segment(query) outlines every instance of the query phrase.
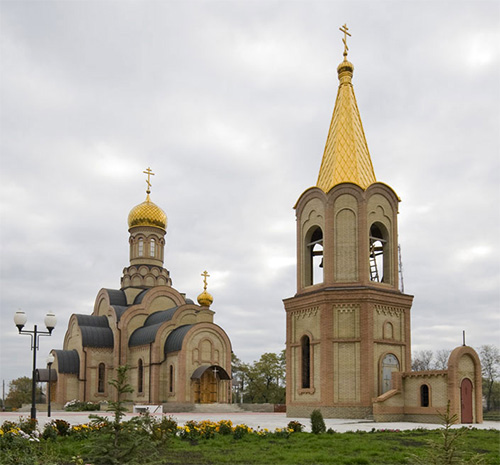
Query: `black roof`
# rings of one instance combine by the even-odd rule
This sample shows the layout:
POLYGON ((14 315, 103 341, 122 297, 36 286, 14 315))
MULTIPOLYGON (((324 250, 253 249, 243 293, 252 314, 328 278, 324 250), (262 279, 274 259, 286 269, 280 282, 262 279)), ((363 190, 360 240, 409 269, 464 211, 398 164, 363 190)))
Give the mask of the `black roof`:
MULTIPOLYGON (((41 382, 48 382, 49 380, 49 369, 47 368, 40 368, 36 370, 36 381, 41 382)), ((50 381, 57 381, 57 372, 54 368, 50 368, 50 381)))
POLYGON ((159 327, 166 321, 170 321, 178 308, 179 307, 173 307, 173 308, 156 312, 148 316, 148 317, 145 321, 144 326, 137 329, 133 332, 129 340, 129 345, 130 347, 148 344, 154 341, 159 327))
POLYGON ((114 305, 123 306, 127 306, 127 302, 125 293, 121 290, 109 289, 105 289, 105 290, 108 294, 111 306, 116 306, 114 305))
POLYGON ((213 372, 222 380, 228 380, 232 379, 226 371, 225 369, 217 365, 204 365, 199 367, 192 373, 191 380, 200 379, 204 372, 208 370, 210 370, 209 369, 213 371, 214 369, 217 371, 213 372))
POLYGON ((149 290, 150 289, 146 289, 142 291, 141 291, 136 297, 134 301, 134 305, 137 304, 142 303, 142 301, 146 294, 149 290))
POLYGON ((57 358, 58 366, 58 372, 62 374, 62 373, 71 374, 79 374, 80 361, 78 352, 74 349, 72 350, 54 350, 57 358))
POLYGON ((85 347, 89 347, 112 348, 114 345, 114 341, 113 334, 106 316, 83 315, 79 314, 76 316, 82 335, 82 345, 85 347))
POLYGON ((181 350, 184 337, 187 333, 194 325, 184 325, 177 328, 171 332, 167 338, 165 343, 164 350, 165 355, 168 353, 177 351, 181 350))
POLYGON ((121 318, 125 312, 129 307, 128 306, 124 306, 114 305, 110 307, 114 309, 117 321, 120 321, 121 318))

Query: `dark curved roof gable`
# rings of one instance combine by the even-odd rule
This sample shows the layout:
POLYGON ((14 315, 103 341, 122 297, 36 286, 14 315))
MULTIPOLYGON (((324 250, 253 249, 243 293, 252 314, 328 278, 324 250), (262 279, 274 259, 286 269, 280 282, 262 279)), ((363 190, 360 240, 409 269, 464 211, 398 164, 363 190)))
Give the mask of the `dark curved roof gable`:
POLYGON ((170 321, 178 307, 173 307, 173 308, 166 310, 156 312, 148 316, 148 317, 145 321, 144 326, 137 329, 133 332, 129 340, 129 346, 131 347, 148 344, 154 342, 158 330, 165 321, 170 321))
POLYGON ((208 370, 216 370, 215 372, 219 378, 220 379, 224 380, 228 380, 232 379, 229 375, 224 368, 217 365, 204 365, 199 367, 192 373, 191 380, 200 379, 203 374, 208 370))
POLYGON ((115 312, 117 322, 118 320, 119 322, 121 318, 126 311, 129 307, 128 306, 124 306, 115 305, 111 306, 115 312))
POLYGON ((127 302, 125 293, 121 290, 109 289, 105 289, 109 297, 110 305, 113 306, 117 305, 118 306, 127 306, 127 302))
POLYGON ((109 326, 108 320, 106 316, 82 315, 76 315, 77 320, 82 334, 82 345, 86 347, 112 348, 114 344, 113 332, 109 326))
POLYGON ((150 289, 146 289, 142 291, 135 297, 134 301, 134 305, 142 303, 142 301, 145 296, 149 290, 150 289))
POLYGON ((187 333, 194 325, 185 325, 177 328, 169 334, 167 338, 165 343, 164 350, 165 355, 168 353, 177 351, 181 350, 184 338, 187 333))
POLYGON ((77 351, 74 349, 72 350, 53 350, 56 354, 58 363, 58 373, 73 374, 79 374, 79 368, 80 364, 79 355, 77 351))

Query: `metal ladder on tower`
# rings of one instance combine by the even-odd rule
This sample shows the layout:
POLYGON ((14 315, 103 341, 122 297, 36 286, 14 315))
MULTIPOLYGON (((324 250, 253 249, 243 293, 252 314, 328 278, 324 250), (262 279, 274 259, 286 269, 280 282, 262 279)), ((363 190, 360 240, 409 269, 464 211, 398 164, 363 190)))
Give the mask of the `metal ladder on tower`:
POLYGON ((376 259, 376 247, 374 242, 373 241, 370 245, 370 280, 372 281, 379 282, 379 277, 377 264, 376 259))

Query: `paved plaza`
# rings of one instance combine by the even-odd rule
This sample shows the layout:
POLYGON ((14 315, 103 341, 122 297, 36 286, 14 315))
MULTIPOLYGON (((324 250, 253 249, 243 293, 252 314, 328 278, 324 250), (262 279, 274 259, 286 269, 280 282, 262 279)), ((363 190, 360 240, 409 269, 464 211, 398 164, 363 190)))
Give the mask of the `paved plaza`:
MULTIPOLYGON (((310 418, 288 418, 285 413, 258 413, 254 412, 222 413, 195 413, 191 412, 179 413, 166 413, 162 415, 171 416, 181 425, 190 420, 200 421, 205 420, 211 420, 216 422, 220 420, 230 420, 235 424, 244 424, 255 429, 262 429, 266 428, 270 430, 286 427, 289 421, 294 420, 298 421, 305 426, 305 431, 310 431, 310 418)), ((431 429, 441 428, 439 424, 400 422, 394 422, 380 423, 367 420, 345 419, 325 419, 326 428, 331 428, 337 432, 383 430, 408 430, 420 428, 431 429)), ((37 412, 37 418, 40 426, 53 419, 64 419, 73 425, 87 423, 92 412, 76 412, 54 411, 49 419, 46 412, 37 412)), ((29 412, 0 412, 0 424, 7 420, 16 421, 21 417, 29 417, 29 412)), ((480 424, 466 425, 480 429, 495 429, 500 430, 500 422, 486 421, 480 424)), ((112 416, 112 412, 93 412, 102 416, 112 416)), ((130 418, 139 414, 127 413, 124 418, 130 418)), ((152 414, 156 417, 161 417, 162 414, 152 414)), ((456 425, 457 428, 465 425, 456 425)))

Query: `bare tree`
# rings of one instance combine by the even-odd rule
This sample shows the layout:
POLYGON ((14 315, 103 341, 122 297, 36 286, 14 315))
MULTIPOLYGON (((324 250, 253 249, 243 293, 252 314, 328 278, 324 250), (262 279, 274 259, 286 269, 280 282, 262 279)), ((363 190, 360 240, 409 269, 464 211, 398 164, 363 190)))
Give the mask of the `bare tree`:
POLYGON ((494 385, 496 380, 500 377, 500 352, 497 346, 491 345, 484 345, 479 348, 479 353, 482 367, 483 387, 483 394, 486 398, 486 410, 490 411, 491 407, 491 403, 494 385))
POLYGON ((432 369, 431 361, 432 363, 433 354, 432 350, 421 350, 423 351, 418 351, 413 354, 412 361, 412 371, 425 371, 432 369))
POLYGON ((451 350, 447 349, 439 349, 435 354, 435 356, 434 369, 441 370, 446 370, 448 367, 448 363, 449 357, 451 353, 451 350))

